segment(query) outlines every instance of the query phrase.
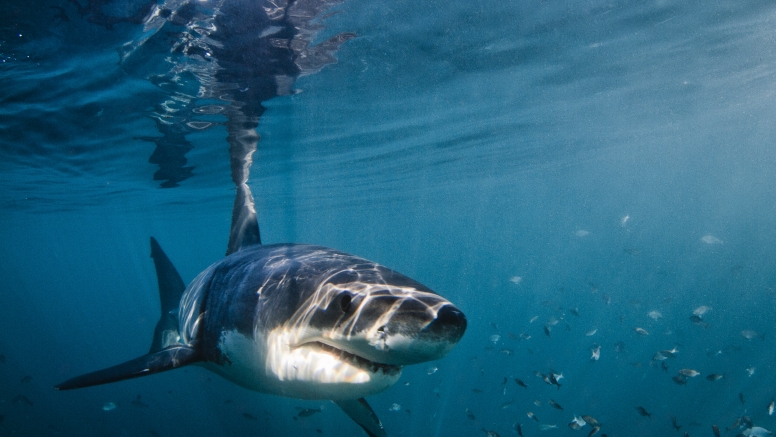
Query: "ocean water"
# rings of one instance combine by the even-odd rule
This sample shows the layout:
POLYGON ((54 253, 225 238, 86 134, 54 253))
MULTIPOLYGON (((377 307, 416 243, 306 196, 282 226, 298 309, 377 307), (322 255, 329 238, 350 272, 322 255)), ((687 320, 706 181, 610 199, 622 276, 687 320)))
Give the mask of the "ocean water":
POLYGON ((406 367, 400 383, 368 399, 391 436, 511 436, 519 423, 523 435, 588 436, 591 426, 576 431, 567 426, 576 414, 594 416, 607 436, 713 435, 712 424, 730 437, 745 431, 735 420, 746 415, 756 427, 776 428, 767 406, 776 395, 774 309, 776 305, 776 98, 776 4, 764 1, 365 1, 312 1, 292 3, 300 12, 286 28, 266 21, 284 2, 92 0, 4 2, 0 34, 0 435, 125 436, 366 435, 332 403, 281 398, 250 392, 197 367, 86 389, 58 392, 52 386, 72 377, 145 354, 160 311, 148 239, 155 236, 187 282, 225 254, 234 196, 227 135, 256 131, 261 137, 249 173, 264 243, 301 242, 328 246, 371 259, 419 280, 455 303, 468 317, 468 330, 456 348, 441 361, 406 367), (547 384, 534 372, 563 374, 559 387, 547 384), (698 376, 674 382, 680 368, 697 370, 698 376), (656 352, 676 348, 675 356, 656 361, 656 352), (277 41, 293 39, 294 50, 278 50, 277 41), (299 408, 322 408, 310 417, 298 417, 299 408), (600 346, 600 360, 591 360, 591 349, 600 346), (694 310, 711 307, 693 323, 694 310))

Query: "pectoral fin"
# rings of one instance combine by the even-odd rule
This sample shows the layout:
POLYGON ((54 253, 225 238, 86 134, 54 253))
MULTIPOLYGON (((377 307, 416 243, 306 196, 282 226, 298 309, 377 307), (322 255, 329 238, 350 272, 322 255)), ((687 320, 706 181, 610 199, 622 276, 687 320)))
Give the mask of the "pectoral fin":
POLYGON ((379 419, 373 410, 364 398, 358 398, 360 399, 341 401, 332 401, 337 405, 353 420, 365 430, 369 437, 388 437, 379 419))

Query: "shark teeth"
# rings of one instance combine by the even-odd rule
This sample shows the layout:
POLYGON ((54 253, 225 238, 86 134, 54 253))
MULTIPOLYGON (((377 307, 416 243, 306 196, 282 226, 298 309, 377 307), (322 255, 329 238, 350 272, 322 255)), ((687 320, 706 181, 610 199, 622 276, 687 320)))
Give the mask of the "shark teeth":
POLYGON ((323 351, 337 357, 340 361, 347 362, 359 368, 368 370, 373 373, 381 372, 387 375, 394 375, 402 371, 400 366, 378 363, 369 360, 359 356, 337 348, 321 342, 306 343, 305 346, 315 345, 323 351))

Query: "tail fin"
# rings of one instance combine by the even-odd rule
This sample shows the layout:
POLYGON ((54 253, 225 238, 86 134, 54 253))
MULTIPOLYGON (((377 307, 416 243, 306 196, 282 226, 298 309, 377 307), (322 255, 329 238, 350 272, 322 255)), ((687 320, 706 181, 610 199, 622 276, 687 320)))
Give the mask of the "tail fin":
POLYGON ((197 350, 186 346, 173 346, 163 350, 145 355, 115 366, 76 377, 55 386, 56 390, 66 390, 94 386, 154 374, 180 367, 200 361, 201 357, 197 350))
POLYGON ((181 277, 172 263, 162 249, 154 237, 150 237, 151 255, 154 262, 157 276, 161 308, 161 315, 155 329, 152 344, 149 351, 150 354, 160 351, 167 346, 171 335, 175 336, 177 341, 178 331, 178 322, 177 311, 185 286, 181 277))

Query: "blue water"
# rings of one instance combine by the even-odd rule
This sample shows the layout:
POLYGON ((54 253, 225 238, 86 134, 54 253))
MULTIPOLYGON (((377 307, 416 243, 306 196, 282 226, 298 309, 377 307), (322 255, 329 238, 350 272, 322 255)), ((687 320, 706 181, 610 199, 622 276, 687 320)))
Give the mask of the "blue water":
MULTIPOLYGON (((194 30, 133 17, 154 2, 131 0, 4 2, 0 24, 0 348, 0 435, 124 436, 365 435, 334 404, 279 398, 246 391, 198 367, 82 390, 55 392, 53 385, 73 376, 115 364, 146 353, 160 305, 147 238, 156 236, 186 281, 225 254, 233 199, 225 114, 212 108, 238 102, 243 112, 258 116, 259 143, 250 178, 264 242, 305 242, 333 247, 373 260, 413 277, 448 298, 466 313, 470 325, 461 343, 442 361, 408 367, 399 383, 369 400, 391 436, 514 435, 517 422, 525 435, 588 435, 590 426, 574 432, 567 425, 575 415, 592 415, 607 436, 712 435, 712 423, 731 437, 743 429, 724 430, 745 414, 759 427, 776 428, 766 408, 776 394, 774 310, 776 303, 776 122, 775 4, 764 1, 409 2, 400 0, 327 2, 314 22, 311 46, 344 35, 318 68, 293 72, 285 90, 266 88, 265 59, 237 57, 254 46, 237 44, 257 27, 239 11, 257 3, 225 0, 212 41, 193 37, 204 50, 182 54, 171 49, 194 30), (680 386, 670 379, 683 367, 702 373, 680 386), (654 353, 678 347, 665 372, 654 353), (563 373, 560 390, 533 374, 563 373), (690 321, 694 308, 710 306, 701 326, 690 321), (324 408, 312 417, 298 418, 298 408, 324 408), (754 330, 765 338, 744 339, 742 330, 754 330), (601 345, 600 361, 590 360, 593 345, 601 345), (725 375, 713 383, 704 378, 711 372, 725 375), (549 338, 542 329, 555 321, 549 338)), ((184 1, 160 2, 158 7, 182 11, 184 1)))

